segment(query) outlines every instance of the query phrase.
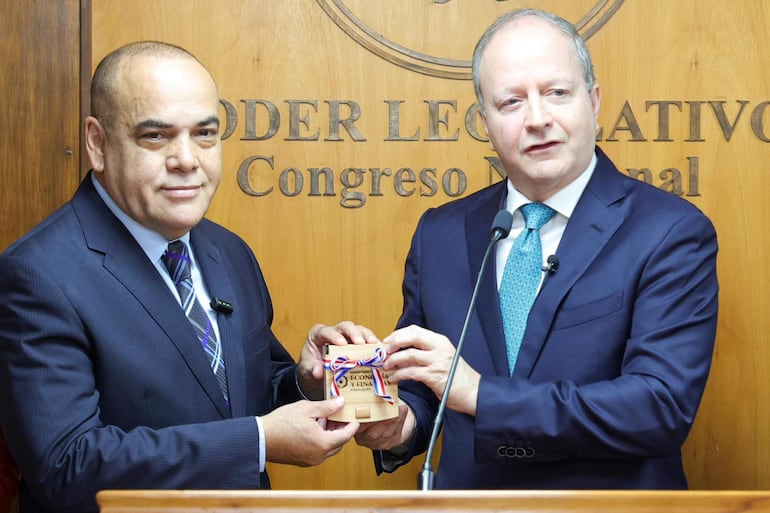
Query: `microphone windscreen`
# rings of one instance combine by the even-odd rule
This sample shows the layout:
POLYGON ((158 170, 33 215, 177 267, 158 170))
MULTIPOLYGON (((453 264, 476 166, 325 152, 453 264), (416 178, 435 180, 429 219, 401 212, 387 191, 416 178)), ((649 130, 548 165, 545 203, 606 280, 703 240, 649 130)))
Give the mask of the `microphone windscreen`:
POLYGON ((501 233, 500 239, 506 238, 510 231, 512 225, 513 217, 512 213, 507 210, 503 209, 498 212, 495 217, 492 224, 491 229, 493 235, 497 232, 501 233))

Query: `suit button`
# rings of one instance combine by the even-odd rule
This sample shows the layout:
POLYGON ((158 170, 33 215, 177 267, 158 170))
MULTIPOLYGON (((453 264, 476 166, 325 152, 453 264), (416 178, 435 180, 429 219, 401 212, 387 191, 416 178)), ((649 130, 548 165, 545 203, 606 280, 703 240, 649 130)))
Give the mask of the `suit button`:
POLYGON ((514 459, 525 459, 534 457, 535 453, 535 449, 531 447, 513 446, 508 446, 502 445, 498 447, 497 452, 498 456, 514 459))

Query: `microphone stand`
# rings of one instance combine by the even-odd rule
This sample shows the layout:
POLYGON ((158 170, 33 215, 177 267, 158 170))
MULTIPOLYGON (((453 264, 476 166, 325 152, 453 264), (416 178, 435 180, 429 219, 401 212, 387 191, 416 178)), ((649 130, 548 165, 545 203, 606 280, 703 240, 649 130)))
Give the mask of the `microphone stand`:
POLYGON ((422 469, 418 477, 418 489, 425 491, 434 489, 435 474, 432 468, 432 458, 438 436, 442 426, 446 405, 456 369, 459 362, 461 351, 466 338, 467 331, 477 298, 487 261, 492 249, 500 239, 507 237, 512 223, 512 214, 506 210, 502 210, 497 213, 492 226, 492 236, 484 254, 462 329, 450 367, 441 400, 439 404, 426 454, 426 458, 422 469))

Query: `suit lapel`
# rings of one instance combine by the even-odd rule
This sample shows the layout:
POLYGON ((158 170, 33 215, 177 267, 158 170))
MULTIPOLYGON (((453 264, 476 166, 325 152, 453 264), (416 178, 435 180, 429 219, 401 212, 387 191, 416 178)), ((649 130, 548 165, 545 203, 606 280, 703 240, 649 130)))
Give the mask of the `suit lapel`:
POLYGON ((598 160, 596 168, 568 223, 556 253, 560 263, 559 270, 544 283, 530 313, 526 330, 513 376, 529 376, 548 336, 557 312, 565 296, 579 278, 591 264, 624 221, 626 208, 625 204, 622 200, 625 196, 621 176, 606 156, 597 148, 598 160))
MULTIPOLYGON (((177 349, 200 385, 225 419, 230 414, 204 352, 200 348, 195 332, 179 305, 177 300, 159 275, 157 269, 120 221, 114 217, 98 195, 92 184, 89 174, 83 181, 72 203, 80 221, 89 249, 103 254, 103 265, 144 307, 147 313, 158 325, 177 349)), ((160 339, 149 343, 161 343, 160 339)))
MULTIPOLYGON (((495 254, 493 249, 486 264, 485 274, 482 280, 476 306, 476 314, 479 319, 483 332, 497 375, 508 375, 507 355, 504 342, 504 337, 497 290, 495 266, 495 254)), ((470 267, 471 287, 475 284, 485 251, 490 241, 490 228, 496 214, 500 209, 505 207, 506 187, 506 180, 503 180, 498 186, 494 187, 492 197, 485 197, 476 208, 470 210, 466 218, 466 229, 470 267)))
MULTIPOLYGON (((235 304, 233 312, 228 314, 217 312, 217 322, 224 356, 230 402, 230 410, 233 416, 237 417, 246 415, 245 400, 246 395, 245 362, 245 357, 242 344, 238 343, 242 337, 236 320, 240 314, 237 308, 245 306, 235 304)), ((236 297, 228 276, 228 269, 218 248, 209 237, 202 237, 198 229, 193 229, 191 233, 191 242, 210 296, 231 301, 236 297)), ((215 380, 216 392, 222 397, 215 380)), ((209 374, 213 374, 209 369, 209 374)))

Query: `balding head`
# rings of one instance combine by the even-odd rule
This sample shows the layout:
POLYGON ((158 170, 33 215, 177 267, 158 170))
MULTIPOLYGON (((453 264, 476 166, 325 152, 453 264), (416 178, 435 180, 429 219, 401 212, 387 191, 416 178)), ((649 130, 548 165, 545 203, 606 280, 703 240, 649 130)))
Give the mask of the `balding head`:
POLYGON ((504 14, 489 26, 479 40, 475 48, 472 61, 472 78, 477 99, 482 115, 485 111, 485 106, 480 75, 481 61, 485 51, 494 37, 502 30, 525 18, 535 18, 545 21, 568 37, 571 41, 572 51, 580 64, 583 71, 583 77, 588 90, 592 90, 596 82, 591 56, 584 41, 573 24, 561 17, 552 13, 536 9, 520 9, 504 14))
POLYGON ((99 120, 107 131, 113 127, 116 102, 120 75, 126 61, 135 57, 153 57, 171 59, 191 59, 204 66, 193 54, 181 47, 167 43, 156 41, 141 41, 128 44, 113 51, 101 60, 94 73, 91 84, 91 115, 99 120))

